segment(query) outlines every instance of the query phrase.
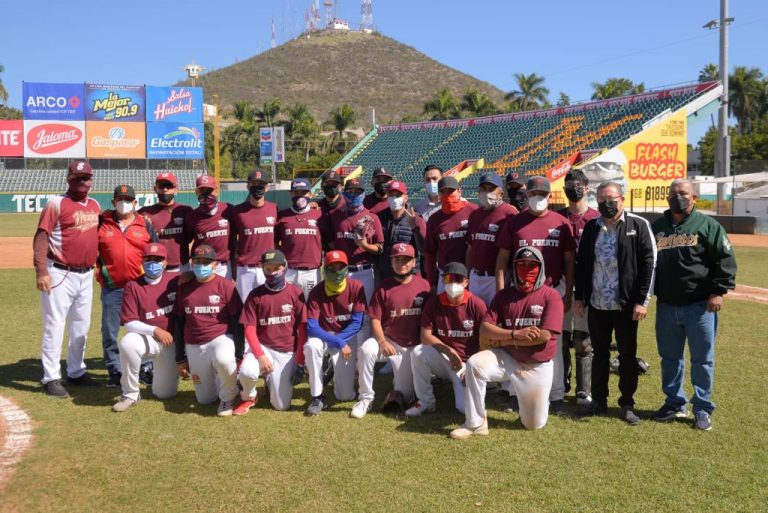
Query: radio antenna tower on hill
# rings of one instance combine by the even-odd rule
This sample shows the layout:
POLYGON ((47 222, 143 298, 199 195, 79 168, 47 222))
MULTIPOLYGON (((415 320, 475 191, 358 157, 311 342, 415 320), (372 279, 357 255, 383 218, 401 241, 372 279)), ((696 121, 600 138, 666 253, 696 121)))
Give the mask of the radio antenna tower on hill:
POLYGON ((334 16, 334 0, 324 0, 323 3, 325 10, 325 26, 328 27, 333 20, 334 16))
POLYGON ((274 17, 272 18, 271 29, 271 48, 275 48, 277 46, 276 43, 276 35, 275 28, 274 17))
POLYGON ((372 0, 362 0, 361 5, 361 18, 360 31, 372 31, 374 27, 373 23, 372 0))

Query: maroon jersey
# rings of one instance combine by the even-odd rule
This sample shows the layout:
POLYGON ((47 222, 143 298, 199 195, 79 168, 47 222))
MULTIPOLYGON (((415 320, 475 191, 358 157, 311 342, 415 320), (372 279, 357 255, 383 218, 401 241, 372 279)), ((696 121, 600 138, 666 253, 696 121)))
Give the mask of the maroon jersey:
POLYGON ((296 213, 291 208, 279 211, 276 232, 276 239, 278 247, 284 254, 290 268, 297 268, 314 269, 321 266, 322 256, 320 221, 322 214, 319 209, 310 209, 304 213, 296 213))
POLYGON ((172 267, 186 264, 189 260, 189 244, 184 238, 184 223, 187 216, 193 210, 190 206, 176 203, 166 206, 157 203, 153 205, 141 208, 138 213, 149 217, 161 243, 167 250, 167 265, 172 267))
POLYGON ((330 296, 326 295, 324 282, 320 283, 311 290, 307 303, 307 318, 317 319, 321 328, 329 333, 338 334, 350 323, 352 313, 366 311, 366 299, 362 283, 347 277, 345 290, 338 295, 330 296))
POLYGON ((436 256, 437 267, 442 270, 449 262, 464 262, 466 254, 468 221, 471 213, 478 208, 475 204, 465 201, 465 207, 453 214, 447 214, 440 210, 431 215, 428 220, 424 251, 436 256))
POLYGON ((261 256, 266 252, 274 248, 275 242, 275 226, 277 222, 277 208, 275 203, 265 201, 261 207, 255 207, 248 200, 233 207, 232 222, 232 228, 237 238, 237 265, 257 265, 261 260, 261 256))
POLYGON ((280 352, 294 352, 297 332, 300 324, 305 324, 307 318, 302 289, 287 282, 285 286, 281 291, 272 291, 264 285, 257 287, 251 291, 246 300, 240 318, 240 323, 246 326, 255 326, 257 330, 257 336, 261 345, 280 352))
POLYGON ((576 244, 577 249, 585 226, 588 221, 600 217, 600 213, 596 210, 590 207, 582 214, 573 214, 566 208, 556 211, 569 221, 571 232, 576 244))
POLYGON ((414 275, 409 283, 403 285, 392 278, 384 280, 374 292, 368 310, 369 318, 380 320, 385 335, 403 347, 411 347, 420 343, 419 328, 422 309, 429 296, 430 286, 428 282, 418 275, 414 275))
POLYGON ((491 210, 477 208, 469 215, 467 242, 471 249, 471 265, 477 272, 494 274, 498 250, 495 245, 496 239, 508 218, 519 213, 515 207, 506 202, 491 210))
POLYGON ((546 276, 553 287, 557 286, 564 272, 564 265, 563 254, 570 251, 575 251, 575 244, 568 221, 555 212, 547 211, 542 217, 535 217, 528 209, 508 220, 496 242, 498 248, 508 250, 513 254, 521 247, 535 247, 541 252, 544 259, 546 276))
POLYGON ((462 361, 466 362, 468 358, 477 352, 479 347, 479 332, 480 324, 485 316, 487 308, 483 300, 465 290, 462 302, 457 305, 448 305, 445 293, 429 298, 423 310, 420 323, 422 328, 429 329, 434 336, 457 352, 462 361))
POLYGON ((373 264, 378 257, 357 246, 355 240, 359 222, 366 221, 368 226, 364 235, 369 244, 384 243, 383 229, 378 216, 371 213, 364 207, 360 212, 353 214, 348 213, 345 209, 336 211, 332 214, 331 223, 335 234, 334 243, 334 249, 344 251, 347 255, 350 265, 373 264))
POLYGON ((545 343, 533 346, 507 346, 503 347, 517 360, 526 363, 537 363, 549 361, 555 356, 557 349, 557 336, 561 331, 563 323, 563 313, 564 309, 562 299, 557 291, 547 286, 543 286, 527 295, 515 288, 510 287, 502 290, 494 298, 485 316, 484 321, 504 329, 512 329, 517 330, 532 326, 536 326, 551 333, 550 339, 545 343))
POLYGON ((133 321, 138 321, 171 332, 170 316, 173 310, 178 286, 178 276, 175 277, 165 272, 157 284, 149 284, 144 276, 140 277, 126 284, 124 288, 121 312, 121 325, 133 321))
POLYGON ((242 302, 233 282, 222 277, 214 274, 214 278, 208 282, 200 283, 195 280, 179 285, 174 310, 174 315, 185 318, 184 333, 185 343, 197 345, 208 343, 217 337, 227 333, 231 316, 240 316, 242 308, 242 302))
POLYGON ((318 224, 320 229, 322 244, 324 249, 330 248, 335 238, 333 228, 331 225, 331 220, 332 214, 338 210, 343 210, 345 203, 344 197, 339 195, 338 200, 335 206, 331 206, 327 198, 325 196, 317 202, 321 212, 321 216, 318 224))
POLYGON ((233 206, 228 203, 219 202, 213 215, 204 212, 198 207, 188 214, 185 220, 185 240, 193 241, 192 250, 202 244, 209 244, 216 252, 217 260, 221 262, 229 261, 232 248, 233 234, 231 226, 233 206))
POLYGON ((382 212, 389 210, 388 199, 387 195, 380 199, 375 193, 371 193, 366 195, 363 202, 363 206, 367 209, 373 214, 380 216, 382 212))
POLYGON ((38 225, 38 229, 45 231, 49 236, 47 257, 51 259, 71 267, 92 268, 96 262, 98 250, 98 230, 100 207, 96 199, 88 198, 81 202, 75 201, 68 196, 63 195, 50 198, 45 205, 41 213, 38 225))

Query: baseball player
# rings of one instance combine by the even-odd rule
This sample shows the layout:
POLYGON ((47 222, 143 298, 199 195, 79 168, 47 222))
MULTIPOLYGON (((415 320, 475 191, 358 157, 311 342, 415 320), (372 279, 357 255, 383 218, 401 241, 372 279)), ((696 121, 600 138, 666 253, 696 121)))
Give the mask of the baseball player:
POLYGON ((528 200, 526 192, 526 179, 524 174, 520 172, 514 171, 507 174, 505 178, 507 195, 509 204, 516 208, 520 212, 527 208, 528 200))
POLYGON ((517 250, 513 260, 512 280, 513 286, 505 289, 495 296, 480 328, 480 343, 481 351, 469 358, 466 365, 466 419, 464 425, 449 434, 453 439, 464 439, 474 435, 488 435, 488 426, 485 408, 486 384, 510 379, 519 397, 519 409, 521 422, 528 429, 540 429, 546 424, 549 406, 548 396, 553 380, 553 358, 557 350, 556 336, 562 325, 563 306, 560 294, 545 284, 544 258, 536 248, 523 247, 517 250))
POLYGON ((481 175, 478 187, 478 196, 481 207, 471 212, 468 220, 466 265, 470 271, 469 282, 469 291, 483 299, 488 306, 496 293, 495 270, 497 251, 495 244, 497 236, 507 220, 518 213, 517 209, 503 201, 503 191, 500 176, 495 173, 481 175))
POLYGON ((327 250, 331 249, 335 238, 335 234, 331 222, 331 218, 333 213, 344 208, 345 202, 342 192, 341 187, 342 180, 339 174, 333 170, 327 170, 321 178, 322 184, 323 197, 317 202, 322 214, 319 220, 319 224, 323 249, 327 250))
POLYGON ((122 374, 121 384, 122 394, 120 398, 111 408, 116 412, 123 412, 140 400, 139 385, 139 374, 142 361, 151 357, 153 364, 152 392, 158 399, 168 399, 177 395, 178 379, 173 341, 171 313, 175 302, 178 284, 178 273, 165 272, 167 261, 167 250, 162 243, 149 243, 143 248, 142 257, 143 276, 125 284, 120 318, 126 332, 118 344, 122 374))
POLYGON ((320 228, 321 210, 311 208, 310 204, 311 196, 311 188, 308 180, 301 178, 291 181, 291 207, 280 211, 278 215, 278 221, 276 229, 276 241, 287 259, 286 280, 302 289, 306 299, 313 287, 320 282, 320 268, 322 260, 322 244, 320 228))
POLYGON ((348 277, 348 257, 343 251, 333 250, 326 254, 324 272, 326 279, 311 290, 307 305, 307 325, 308 339, 304 347, 304 353, 312 399, 306 413, 310 415, 318 415, 329 406, 323 394, 322 369, 323 358, 326 353, 330 354, 334 370, 334 395, 338 401, 350 401, 355 398, 354 379, 358 334, 363 323, 366 301, 363 285, 358 281, 348 277))
POLYGON ((230 203, 219 202, 216 193, 217 185, 214 176, 202 175, 196 178, 196 192, 200 205, 187 215, 184 224, 184 235, 186 243, 193 242, 192 249, 202 244, 210 245, 214 250, 219 260, 214 268, 217 274, 228 279, 232 278, 232 260, 235 254, 236 238, 234 230, 231 226, 234 208, 230 203))
POLYGON ((236 285, 242 299, 245 300, 251 290, 264 283, 265 279, 260 260, 261 256, 268 250, 274 248, 275 234, 275 227, 277 220, 277 207, 275 203, 267 201, 264 196, 269 187, 262 171, 257 170, 251 172, 248 177, 249 195, 247 199, 234 207, 232 215, 232 230, 237 239, 237 262, 236 285))
POLYGON ((175 317, 174 336, 177 368, 180 376, 185 378, 191 375, 198 404, 210 404, 218 397, 220 401, 217 414, 221 416, 231 416, 233 412, 233 401, 238 392, 237 377, 236 346, 242 347, 244 343, 242 329, 239 320, 242 308, 242 303, 233 283, 215 272, 219 260, 213 246, 201 244, 192 250, 191 264, 195 279, 179 285, 173 312, 175 317))
POLYGON ((177 273, 188 270, 189 252, 189 244, 184 241, 184 223, 187 216, 192 210, 190 206, 177 203, 175 199, 178 189, 178 182, 176 176, 169 172, 164 172, 157 175, 154 188, 158 202, 152 205, 143 207, 137 212, 149 218, 157 233, 161 244, 165 246, 167 253, 167 259, 164 273, 177 273))
POLYGON ((389 208, 388 197, 387 193, 388 189, 388 184, 392 182, 393 178, 390 172, 384 168, 376 168, 372 174, 372 186, 374 190, 364 198, 363 206, 373 214, 379 216, 389 208))
POLYGON ((426 223, 431 215, 441 208, 438 185, 439 181, 442 177, 442 171, 438 166, 432 165, 427 165, 423 171, 423 181, 426 194, 424 198, 414 204, 414 210, 426 223))
POLYGON ((240 320, 244 328, 247 344, 245 356, 240 367, 238 377, 242 387, 241 402, 234 411, 235 416, 245 415, 257 402, 256 383, 260 374, 264 375, 272 407, 282 411, 289 409, 293 390, 294 369, 297 363, 304 365, 303 347, 306 341, 306 310, 302 290, 286 280, 286 259, 282 252, 273 249, 264 253, 260 259, 265 276, 265 283, 251 291, 244 305, 240 320))
POLYGON ((427 225, 427 234, 424 247, 425 267, 427 279, 433 287, 436 287, 437 293, 443 292, 444 288, 442 277, 446 265, 450 262, 464 262, 466 254, 467 242, 467 231, 469 215, 477 206, 463 199, 456 178, 450 176, 441 178, 438 184, 441 205, 441 209, 430 216, 427 225))
POLYGON ((408 196, 406 184, 400 181, 390 181, 387 193, 389 208, 379 214, 385 240, 382 254, 379 260, 379 273, 382 280, 392 276, 391 253, 394 246, 398 244, 409 244, 415 249, 417 268, 419 264, 419 255, 423 250, 424 236, 426 232, 426 222, 408 205, 408 196))
POLYGON ((435 411, 436 401, 431 380, 432 375, 451 381, 453 385, 455 406, 459 412, 465 413, 465 387, 464 383, 465 363, 470 356, 477 352, 479 328, 487 309, 484 302, 467 290, 468 280, 468 273, 465 266, 459 262, 451 262, 444 267, 445 291, 428 299, 421 316, 420 344, 413 348, 411 360, 415 392, 418 400, 404 414, 410 418, 435 411))
POLYGON ((61 370, 60 359, 65 327, 68 322, 67 382, 73 385, 93 386, 94 382, 86 372, 84 359, 85 345, 90 325, 93 285, 93 268, 96 261, 98 249, 98 223, 100 208, 97 201, 87 196, 93 182, 93 170, 88 162, 76 161, 69 164, 67 176, 68 188, 66 194, 49 199, 41 213, 33 243, 34 263, 36 275, 36 287, 40 292, 43 331, 42 336, 42 362, 43 370, 42 387, 44 392, 55 397, 68 397, 68 393, 61 383, 61 370))
POLYGON ((370 410, 374 399, 373 378, 375 362, 380 358, 385 358, 392 362, 393 374, 393 390, 385 400, 385 404, 395 401, 401 410, 414 400, 413 376, 411 365, 412 348, 419 343, 419 323, 423 306, 429 295, 429 283, 419 275, 414 273, 416 262, 414 247, 408 244, 398 243, 391 248, 391 265, 393 277, 382 281, 375 291, 368 312, 372 327, 372 338, 367 339, 360 347, 358 355, 358 377, 359 389, 358 402, 353 406, 350 416, 354 418, 362 418, 370 410))

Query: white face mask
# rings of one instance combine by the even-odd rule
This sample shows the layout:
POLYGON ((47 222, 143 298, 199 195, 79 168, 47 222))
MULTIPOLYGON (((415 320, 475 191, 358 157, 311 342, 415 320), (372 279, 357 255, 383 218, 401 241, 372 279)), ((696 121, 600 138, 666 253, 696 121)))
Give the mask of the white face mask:
POLYGON ((456 298, 462 295, 465 289, 463 285, 458 283, 450 283, 445 285, 445 290, 448 296, 452 298, 456 298))
POLYGON ((528 204, 530 209, 535 212, 539 213, 543 212, 547 209, 548 205, 548 198, 541 196, 533 196, 528 199, 528 204))
POLYGON ((132 202, 126 201, 121 200, 121 201, 116 202, 115 207, 117 212, 122 215, 127 215, 134 211, 134 206, 132 202))
POLYGON ((436 181, 430 181, 425 184, 425 186, 426 192, 433 197, 438 195, 438 182, 436 181))
POLYGON ((403 208, 404 204, 404 197, 401 196, 399 197, 390 196, 388 199, 388 204, 391 211, 397 211, 403 208))
POLYGON ((502 200, 503 199, 499 198, 495 192, 491 192, 481 191, 478 195, 478 199, 481 206, 485 209, 496 208, 501 204, 502 200))

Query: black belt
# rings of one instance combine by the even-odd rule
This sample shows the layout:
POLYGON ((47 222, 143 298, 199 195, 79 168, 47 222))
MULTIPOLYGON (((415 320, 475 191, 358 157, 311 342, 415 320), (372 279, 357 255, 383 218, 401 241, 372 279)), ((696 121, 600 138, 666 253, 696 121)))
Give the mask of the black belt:
POLYGON ((251 268, 249 269, 261 267, 261 265, 259 264, 246 264, 242 267, 251 268))
POLYGON ((495 276, 495 273, 493 272, 478 271, 478 270, 473 268, 471 272, 473 272, 478 276, 495 276))
POLYGON ((362 264, 360 265, 349 265, 348 268, 350 272, 357 272, 365 270, 372 269, 374 265, 370 264, 362 264))
POLYGON ((53 262, 53 267, 70 272, 82 274, 86 273, 92 270, 92 267, 76 267, 68 266, 64 264, 57 262, 53 262))
POLYGON ((171 271, 178 270, 182 267, 179 265, 167 265, 166 268, 166 270, 171 271))

